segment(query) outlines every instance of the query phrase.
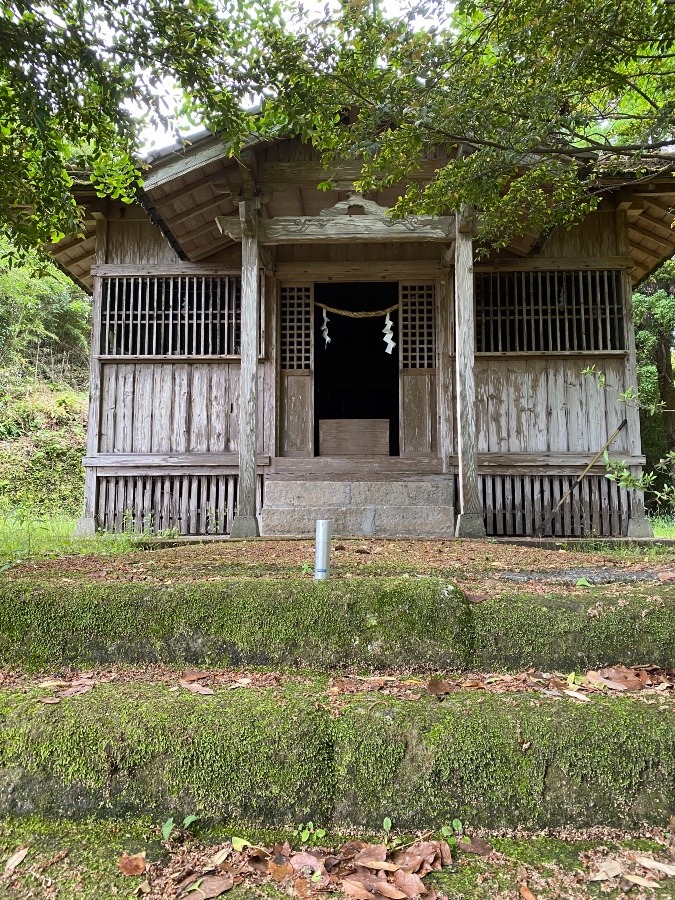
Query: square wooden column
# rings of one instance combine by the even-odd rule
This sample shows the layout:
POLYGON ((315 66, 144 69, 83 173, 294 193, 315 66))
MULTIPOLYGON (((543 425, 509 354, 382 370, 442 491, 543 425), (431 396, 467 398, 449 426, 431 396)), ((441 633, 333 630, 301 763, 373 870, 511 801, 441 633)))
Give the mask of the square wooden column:
POLYGON ((258 202, 254 199, 239 202, 239 210, 242 231, 241 334, 240 403, 239 438, 239 473, 237 511, 231 527, 231 537, 243 538, 256 537, 260 534, 256 510, 258 394, 259 289, 258 202))
POLYGON ((469 209, 463 208, 456 217, 455 270, 455 308, 457 435, 460 509, 455 532, 457 537, 485 537, 485 531, 482 505, 478 488, 476 416, 475 411, 475 390, 473 252, 473 223, 469 209))

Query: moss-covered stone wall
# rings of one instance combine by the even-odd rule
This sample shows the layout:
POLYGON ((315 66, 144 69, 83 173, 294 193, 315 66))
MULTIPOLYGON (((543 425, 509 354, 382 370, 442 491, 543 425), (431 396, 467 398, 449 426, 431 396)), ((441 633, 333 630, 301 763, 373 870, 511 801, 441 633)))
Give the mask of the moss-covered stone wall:
POLYGON ((401 828, 432 828, 457 818, 486 826, 635 825, 640 822, 664 823, 675 809, 675 716, 643 701, 599 699, 587 704, 532 695, 482 695, 460 692, 441 703, 431 699, 409 701, 378 695, 354 695, 335 707, 319 683, 295 683, 279 689, 223 691, 207 697, 172 691, 166 683, 99 685, 90 693, 49 707, 36 701, 40 689, 0 692, 0 816, 37 813, 61 815, 140 813, 158 816, 195 813, 205 821, 268 823, 313 821, 334 827, 379 828, 387 815, 401 828))
POLYGON ((673 665, 675 661, 675 587, 656 587, 650 599, 593 594, 518 595, 471 604, 453 584, 434 578, 353 578, 317 584, 308 579, 234 579, 183 586, 131 584, 94 586, 5 581, 0 586, 0 665, 27 671, 46 670, 56 666, 149 663, 302 667, 330 670, 354 667, 364 670, 522 669, 531 665, 567 671, 615 663, 673 665))

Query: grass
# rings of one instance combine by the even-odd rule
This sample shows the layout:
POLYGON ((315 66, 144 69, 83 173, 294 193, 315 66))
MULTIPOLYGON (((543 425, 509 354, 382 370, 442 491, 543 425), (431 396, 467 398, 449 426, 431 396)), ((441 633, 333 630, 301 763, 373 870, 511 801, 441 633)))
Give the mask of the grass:
POLYGON ((40 517, 22 510, 15 510, 10 512, 0 513, 0 569, 33 557, 54 558, 71 555, 124 553, 134 549, 137 537, 131 533, 101 534, 94 537, 75 537, 74 533, 77 519, 67 515, 50 514, 40 517))
POLYGON ((655 538, 671 539, 675 539, 675 516, 657 516, 650 519, 654 533, 655 538))
MULTIPOLYGON (((101 533, 93 537, 75 537, 76 516, 48 512, 40 516, 30 509, 17 508, 12 510, 0 511, 0 570, 16 563, 33 558, 57 558, 70 555, 98 554, 103 555, 125 553, 139 549, 139 538, 146 537, 130 528, 118 533, 101 533)), ((675 517, 659 516, 651 519, 655 538, 675 539, 675 517)), ((359 574, 386 574, 393 575, 416 570, 415 566, 406 566, 405 561, 400 561, 389 571, 384 571, 381 564, 370 573, 367 562, 359 566, 359 574)), ((594 549, 626 555, 626 545, 616 546, 607 541, 599 541, 595 549, 580 543, 577 549, 594 549)), ((287 567, 282 565, 277 567, 280 575, 287 567)), ((272 565, 268 569, 273 570, 276 566, 272 565)))

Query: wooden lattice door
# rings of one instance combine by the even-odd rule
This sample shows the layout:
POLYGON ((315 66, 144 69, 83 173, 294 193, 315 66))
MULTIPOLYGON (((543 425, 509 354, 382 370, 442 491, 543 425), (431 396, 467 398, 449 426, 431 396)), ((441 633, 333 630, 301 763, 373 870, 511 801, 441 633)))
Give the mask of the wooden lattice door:
POLYGON ((436 331, 436 291, 434 283, 401 283, 399 288, 400 294, 400 353, 401 381, 400 452, 401 456, 431 455, 437 452, 436 331))
POLYGON ((280 455, 290 457, 308 457, 314 455, 314 387, 313 382, 314 356, 313 287, 309 285, 281 286, 280 297, 280 399, 281 403, 279 444, 280 455))

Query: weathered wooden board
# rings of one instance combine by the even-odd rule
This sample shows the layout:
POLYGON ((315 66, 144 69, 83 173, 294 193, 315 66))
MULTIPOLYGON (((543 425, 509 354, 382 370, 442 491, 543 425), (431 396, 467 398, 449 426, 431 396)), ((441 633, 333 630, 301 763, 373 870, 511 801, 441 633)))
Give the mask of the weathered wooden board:
POLYGON ((352 456, 358 457, 365 456, 389 456, 389 441, 390 419, 320 419, 319 424, 319 455, 331 457, 352 456))
POLYGON ((584 221, 568 229, 560 227, 555 228, 541 250, 540 257, 553 258, 559 258, 570 257, 591 259, 595 257, 606 257, 616 255, 621 252, 617 246, 615 216, 614 210, 592 212, 584 221))
MULTIPOLYGON (((119 363, 107 362, 102 365, 101 394, 101 426, 98 444, 98 453, 136 453, 233 452, 238 449, 239 418, 239 365, 235 363, 176 363, 167 361, 158 363, 142 362, 119 363)), ((260 392, 272 389, 273 377, 270 365, 260 365, 258 388, 260 392)), ((259 407, 258 452, 271 451, 264 447, 265 405, 259 407)))
POLYGON ((121 219, 109 221, 107 243, 107 265, 158 265, 163 263, 180 264, 180 259, 160 230, 148 220, 121 219))
POLYGON ((313 455, 313 379, 310 370, 281 372, 280 385, 280 455, 291 457, 308 457, 313 455))
MULTIPOLYGON (((625 416, 625 405, 619 401, 619 394, 628 387, 624 358, 607 358, 601 363, 607 383, 604 388, 599 387, 595 379, 581 374, 583 368, 593 362, 582 357, 546 358, 491 358, 484 356, 476 359, 476 377, 478 448, 479 453, 596 452, 625 416)), ((630 443, 629 435, 624 431, 615 439, 611 449, 617 453, 638 452, 630 443)))
POLYGON ((437 417, 436 370, 426 371, 408 369, 401 372, 401 432, 400 452, 401 456, 410 456, 435 454, 437 450, 437 417))
MULTIPOLYGON (((407 242, 414 243, 427 241, 447 243, 454 235, 454 217, 434 217, 422 216, 411 219, 394 220, 366 214, 338 216, 283 216, 260 220, 259 236, 261 243, 272 245, 284 244, 378 242, 407 242)), ((221 232, 232 240, 242 240, 241 222, 238 217, 219 217, 215 219, 221 232)))

